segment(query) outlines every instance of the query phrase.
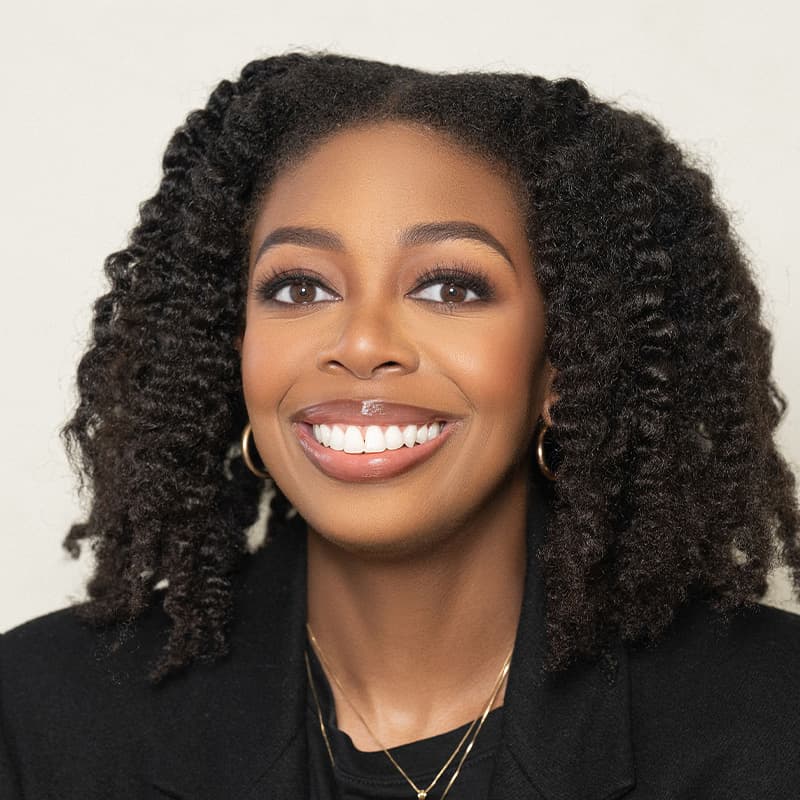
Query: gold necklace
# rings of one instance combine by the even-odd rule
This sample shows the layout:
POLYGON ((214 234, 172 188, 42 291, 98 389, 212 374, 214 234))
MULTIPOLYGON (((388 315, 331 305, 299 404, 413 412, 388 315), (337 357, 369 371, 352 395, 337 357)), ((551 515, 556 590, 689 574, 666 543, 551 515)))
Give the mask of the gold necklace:
MULTIPOLYGON (((453 752, 427 788, 420 789, 397 762, 369 727, 366 721, 347 696, 340 682, 330 666, 308 623, 306 623, 308 634, 317 653, 326 670, 331 676, 340 690, 344 698, 359 718, 370 735, 409 784, 416 794, 418 800, 424 800, 456 756, 477 723, 477 728, 460 760, 441 797, 444 800, 457 777, 464 762, 469 754, 480 731, 495 701, 509 670, 513 647, 505 660, 494 686, 489 700, 481 716, 472 722, 453 752)), ((308 678, 316 705, 320 727, 331 763, 335 768, 335 762, 325 727, 307 652, 304 655, 308 678)))

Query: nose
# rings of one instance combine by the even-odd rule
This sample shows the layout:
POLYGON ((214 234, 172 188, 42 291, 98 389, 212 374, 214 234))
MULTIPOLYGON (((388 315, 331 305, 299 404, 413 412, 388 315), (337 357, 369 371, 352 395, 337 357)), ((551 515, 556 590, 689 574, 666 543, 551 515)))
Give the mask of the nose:
POLYGON ((357 304, 342 302, 340 314, 333 326, 329 342, 323 342, 319 352, 317 364, 320 371, 332 373, 347 371, 359 379, 372 379, 376 374, 386 372, 400 375, 416 370, 419 363, 419 353, 403 323, 399 309, 390 309, 386 304, 363 301, 357 304))

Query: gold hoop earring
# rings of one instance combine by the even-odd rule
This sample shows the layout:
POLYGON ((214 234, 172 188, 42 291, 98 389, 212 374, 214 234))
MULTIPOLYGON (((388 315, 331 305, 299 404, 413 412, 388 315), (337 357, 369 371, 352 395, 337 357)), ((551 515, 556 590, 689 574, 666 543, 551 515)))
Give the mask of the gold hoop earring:
POLYGON ((551 470, 545 461, 543 443, 545 434, 549 430, 550 426, 545 423, 541 427, 538 435, 536 453, 538 465, 540 470, 544 477, 551 481, 556 481, 557 477, 551 470))
POLYGON ((241 441, 242 456, 245 463, 249 470, 258 477, 265 478, 270 478, 269 473, 256 467, 249 453, 249 440, 252 428, 250 422, 248 422, 243 431, 241 441))

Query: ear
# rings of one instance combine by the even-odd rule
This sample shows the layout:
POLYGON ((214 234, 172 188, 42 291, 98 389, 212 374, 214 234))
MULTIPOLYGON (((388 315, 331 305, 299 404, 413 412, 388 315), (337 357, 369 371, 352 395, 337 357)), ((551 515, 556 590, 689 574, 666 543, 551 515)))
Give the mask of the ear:
POLYGON ((234 345, 241 358, 242 348, 242 343, 243 339, 242 335, 237 335, 234 340, 234 345))
POLYGON ((550 412, 551 407, 557 402, 558 396, 553 390, 553 385, 557 372, 548 359, 545 366, 547 374, 544 391, 544 399, 542 405, 541 415, 546 425, 550 426, 552 423, 550 412))

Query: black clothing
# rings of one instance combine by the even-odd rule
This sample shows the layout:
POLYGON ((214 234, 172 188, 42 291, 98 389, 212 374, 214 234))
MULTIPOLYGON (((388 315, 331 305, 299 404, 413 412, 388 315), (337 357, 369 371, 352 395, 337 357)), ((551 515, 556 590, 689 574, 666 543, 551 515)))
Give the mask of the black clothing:
MULTIPOLYGON (((213 664, 198 664, 154 689, 144 678, 164 642, 169 620, 158 601, 135 622, 123 647, 110 651, 112 638, 80 625, 66 608, 15 627, 0 638, 0 796, 5 800, 164 800, 292 800, 309 797, 306 672, 304 664, 306 607, 306 535, 285 533, 251 556, 238 574, 230 656, 213 664)), ((545 509, 533 482, 530 499, 525 587, 489 793, 489 800, 745 800, 783 800, 798 797, 800 784, 800 616, 760 605, 733 617, 728 627, 704 603, 687 604, 655 647, 615 644, 610 659, 578 662, 560 674, 540 671, 545 646, 544 601, 538 553, 545 509)))
MULTIPOLYGON (((307 701, 307 734, 310 756, 310 800, 414 800, 416 793, 381 750, 365 752, 357 749, 348 734, 338 729, 336 722, 336 711, 329 682, 310 644, 307 648, 313 677, 336 768, 332 772, 331 763, 319 725, 319 717, 313 693, 309 690, 307 701)), ((500 740, 503 710, 502 705, 489 713, 446 799, 461 800, 487 800, 496 749, 500 740)), ((456 729, 391 749, 392 756, 421 789, 427 787, 453 752, 469 727, 468 723, 456 729)), ((462 749, 428 794, 428 800, 439 800, 456 769, 469 740, 469 736, 462 749)))

